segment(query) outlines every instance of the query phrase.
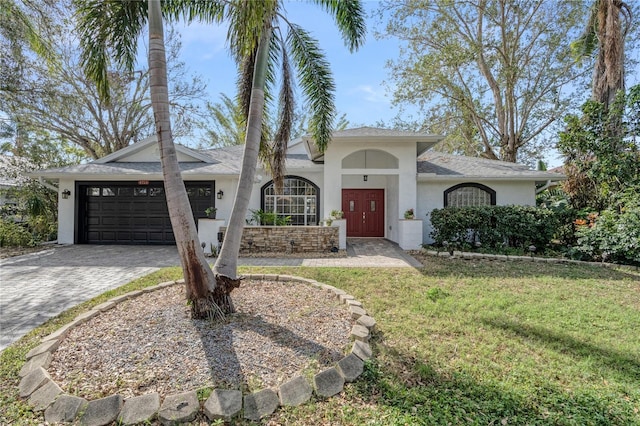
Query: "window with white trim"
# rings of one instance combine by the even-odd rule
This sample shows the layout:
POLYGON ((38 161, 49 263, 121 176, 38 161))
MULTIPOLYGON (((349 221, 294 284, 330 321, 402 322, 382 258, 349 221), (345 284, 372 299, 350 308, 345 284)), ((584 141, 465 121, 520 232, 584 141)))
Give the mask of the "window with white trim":
POLYGON ((290 225, 319 225, 319 199, 320 195, 318 186, 305 178, 293 176, 286 176, 284 180, 283 190, 281 194, 277 194, 274 186, 273 180, 262 187, 261 207, 264 212, 271 213, 275 213, 281 217, 291 217, 290 225))
POLYGON ((464 207, 471 206, 496 205, 496 192, 492 189, 484 185, 476 183, 464 183, 453 186, 444 192, 444 207, 464 207))

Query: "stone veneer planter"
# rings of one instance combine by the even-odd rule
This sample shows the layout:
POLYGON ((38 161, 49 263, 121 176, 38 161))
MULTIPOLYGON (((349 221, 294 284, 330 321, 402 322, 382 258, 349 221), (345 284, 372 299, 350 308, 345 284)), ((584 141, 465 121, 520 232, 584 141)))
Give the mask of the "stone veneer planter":
POLYGON ((330 397, 341 392, 345 383, 354 381, 363 373, 364 362, 371 358, 372 352, 368 340, 377 322, 367 315, 360 302, 343 290, 309 279, 285 275, 247 275, 246 279, 305 283, 332 293, 346 306, 355 322, 350 335, 354 341, 351 352, 331 367, 315 375, 311 384, 302 376, 293 377, 275 389, 266 389, 244 395, 238 390, 215 389, 202 405, 197 397, 197 390, 165 396, 163 402, 157 393, 147 394, 127 399, 115 395, 91 401, 65 393, 51 378, 46 370, 51 362, 52 354, 71 329, 123 301, 170 285, 183 284, 184 280, 161 283, 156 286, 115 297, 76 317, 73 321, 42 339, 42 343, 28 352, 26 356, 27 360, 20 372, 19 395, 27 399, 36 412, 43 412, 45 421, 51 423, 80 423, 87 426, 101 426, 116 422, 123 425, 147 423, 157 419, 165 426, 191 421, 202 411, 210 421, 218 419, 230 420, 241 415, 248 420, 258 420, 271 414, 280 406, 295 406, 307 402, 314 392, 318 397, 330 397))
MULTIPOLYGON (((339 227, 335 226, 324 227, 320 226, 244 226, 240 252, 243 254, 250 254, 256 252, 293 253, 318 252, 326 252, 330 251, 332 247, 338 247, 340 243, 339 236, 339 227)), ((226 227, 221 227, 219 231, 226 232, 226 227)))

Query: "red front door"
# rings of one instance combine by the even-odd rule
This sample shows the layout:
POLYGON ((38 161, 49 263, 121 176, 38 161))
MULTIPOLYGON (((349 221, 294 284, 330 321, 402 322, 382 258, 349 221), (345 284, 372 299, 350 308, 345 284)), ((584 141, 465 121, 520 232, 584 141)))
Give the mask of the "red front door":
POLYGON ((384 190, 380 189, 342 189, 342 208, 347 225, 347 237, 384 237, 384 190))

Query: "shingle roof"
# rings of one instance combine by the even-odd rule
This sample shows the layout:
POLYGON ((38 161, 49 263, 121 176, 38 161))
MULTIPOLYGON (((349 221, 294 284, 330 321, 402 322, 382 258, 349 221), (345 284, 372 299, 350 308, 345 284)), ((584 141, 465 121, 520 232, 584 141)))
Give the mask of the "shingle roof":
MULTIPOLYGON (((50 169, 40 172, 40 175, 45 176, 58 177, 56 176, 78 174, 82 175, 87 174, 99 176, 102 175, 147 175, 162 174, 161 164, 158 162, 115 162, 103 164, 93 162, 93 163, 74 165, 65 167, 50 169)), ((189 162, 190 163, 180 163, 180 168, 184 175, 205 173, 222 175, 237 174, 237 172, 223 164, 214 164, 189 162)))
MULTIPOLYGON (((73 165, 59 168, 55 168, 39 172, 39 176, 60 177, 64 175, 93 175, 97 176, 112 175, 130 175, 134 176, 141 175, 162 175, 161 162, 110 162, 106 163, 90 162, 92 163, 73 165)), ((184 176, 205 174, 218 175, 239 175, 244 145, 212 149, 198 150, 202 154, 207 156, 213 161, 209 163, 193 162, 186 162, 180 163, 180 168, 184 176)), ((296 154, 287 156, 286 167, 292 169, 307 168, 315 165, 305 155, 296 154)))
POLYGON ((419 174, 434 174, 439 177, 471 177, 494 178, 525 178, 543 180, 559 180, 565 177, 561 174, 551 172, 532 170, 523 165, 509 162, 453 155, 432 151, 423 154, 418 158, 417 169, 419 174))
MULTIPOLYGON (((243 153, 244 145, 238 145, 225 147, 203 150, 201 152, 211 157, 214 161, 218 161, 236 170, 239 175, 240 171, 240 166, 243 153)), ((316 165, 310 160, 309 160, 306 154, 288 154, 286 157, 286 167, 292 169, 307 168, 316 165)))
POLYGON ((331 134, 333 138, 360 137, 414 137, 418 139, 430 136, 437 136, 435 135, 427 135, 423 133, 412 132, 393 129, 366 127, 335 131, 331 134))

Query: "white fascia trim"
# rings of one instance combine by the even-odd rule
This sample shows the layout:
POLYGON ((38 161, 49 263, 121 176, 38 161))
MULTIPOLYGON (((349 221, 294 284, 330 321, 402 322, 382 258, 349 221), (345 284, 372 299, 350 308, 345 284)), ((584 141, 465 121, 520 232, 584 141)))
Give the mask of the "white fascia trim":
MULTIPOLYGON (((157 143, 157 139, 155 135, 153 135, 137 143, 130 145, 127 147, 101 158, 93 161, 95 163, 103 164, 112 162, 116 162, 121 159, 136 153, 148 147, 149 145, 157 143)), ((183 145, 175 144, 176 151, 205 163, 216 163, 213 159, 207 155, 200 152, 184 146, 183 145)))
POLYGON ((400 169, 341 169, 341 174, 344 175, 396 175, 400 174, 400 169))
POLYGON ((150 136, 137 143, 135 143, 115 152, 93 161, 93 163, 97 163, 102 164, 116 161, 122 158, 140 151, 147 147, 147 146, 156 142, 156 136, 150 136))
MULTIPOLYGON (((454 175, 440 176, 430 173, 419 173, 417 177, 418 181, 424 182, 437 181, 450 181, 471 180, 494 181, 526 181, 545 182, 549 181, 548 176, 498 176, 464 175, 454 175)), ((568 179, 563 175, 557 175, 553 181, 562 181, 568 179)))

